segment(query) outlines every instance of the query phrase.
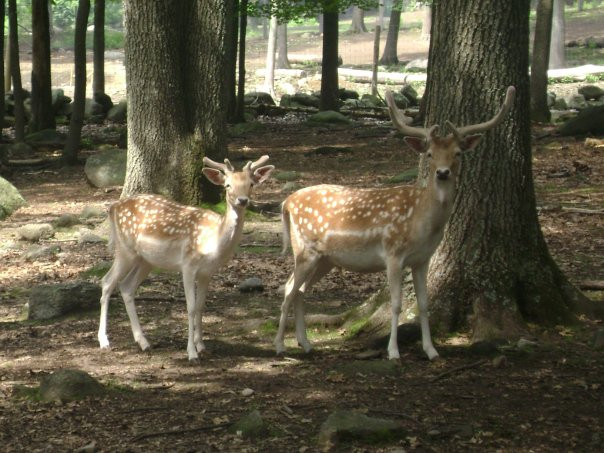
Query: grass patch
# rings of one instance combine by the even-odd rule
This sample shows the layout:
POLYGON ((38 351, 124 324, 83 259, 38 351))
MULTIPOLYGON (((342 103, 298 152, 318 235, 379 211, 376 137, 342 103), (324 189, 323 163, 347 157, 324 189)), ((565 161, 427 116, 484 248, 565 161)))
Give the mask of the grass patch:
POLYGON ((278 323, 274 320, 268 320, 261 324, 258 330, 259 333, 264 336, 272 336, 276 335, 278 328, 278 323))
POLYGON ((88 278, 95 277, 102 278, 109 270, 112 264, 113 263, 103 261, 94 265, 94 266, 80 273, 81 278, 88 278))

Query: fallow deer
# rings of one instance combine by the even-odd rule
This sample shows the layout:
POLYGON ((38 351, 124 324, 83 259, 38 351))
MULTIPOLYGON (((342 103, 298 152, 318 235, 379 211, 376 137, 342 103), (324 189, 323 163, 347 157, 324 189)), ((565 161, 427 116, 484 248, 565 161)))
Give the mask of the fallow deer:
POLYGON ((129 317, 134 338, 142 350, 147 350, 150 346, 141 329, 134 302, 134 296, 137 289, 153 267, 179 271, 182 275, 188 315, 188 336, 187 351, 189 360, 196 360, 205 347, 202 338, 202 318, 209 281, 213 274, 231 258, 242 234, 245 210, 254 185, 262 184, 275 168, 271 165, 262 166, 270 157, 263 156, 254 162, 248 162, 241 171, 235 171, 228 159, 221 164, 204 157, 203 174, 214 184, 224 186, 226 190, 226 214, 221 216, 209 210, 179 204, 157 195, 136 195, 116 202, 108 209, 111 232, 110 244, 115 248, 115 258, 112 266, 102 280, 101 308, 98 338, 101 348, 109 348, 109 343, 106 331, 109 297, 118 284, 129 317))
POLYGON ((429 162, 429 173, 426 186, 405 186, 361 189, 335 185, 318 185, 302 189, 288 196, 282 206, 284 249, 291 243, 294 257, 294 270, 286 284, 285 293, 275 345, 278 354, 285 351, 284 336, 289 306, 293 300, 296 336, 298 343, 307 352, 312 349, 306 334, 304 315, 304 294, 334 267, 361 272, 376 272, 386 270, 391 299, 391 330, 388 347, 389 359, 400 358, 397 340, 397 329, 401 306, 401 291, 403 267, 410 267, 418 303, 423 349, 430 360, 439 356, 432 343, 428 319, 427 274, 430 259, 442 239, 445 226, 451 213, 456 194, 456 180, 459 174, 461 153, 476 148, 483 133, 499 124, 510 109, 515 95, 515 87, 509 87, 503 104, 498 113, 490 121, 459 128, 447 121, 451 134, 444 136, 438 135, 438 126, 423 128, 409 126, 411 120, 396 107, 392 92, 387 92, 386 97, 392 123, 405 135, 404 140, 410 148, 420 153, 425 152, 429 162))

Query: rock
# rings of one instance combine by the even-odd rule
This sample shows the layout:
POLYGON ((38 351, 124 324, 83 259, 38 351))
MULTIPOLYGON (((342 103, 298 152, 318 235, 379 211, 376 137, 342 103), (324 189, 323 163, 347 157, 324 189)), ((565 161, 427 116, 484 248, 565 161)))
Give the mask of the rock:
POLYGON ((77 282, 55 284, 39 285, 32 288, 29 297, 29 306, 28 319, 32 320, 51 319, 68 313, 98 308, 99 301, 101 294, 101 288, 97 285, 81 281, 77 282))
POLYGON ((604 328, 599 328, 594 334, 592 341, 592 347, 597 350, 601 350, 604 349, 604 328))
POLYGON ((260 292, 264 290, 264 286, 262 280, 257 277, 252 277, 243 281, 239 286, 239 291, 244 293, 253 292, 260 292))
POLYGON ((507 365, 507 357, 503 355, 496 356, 498 357, 493 358, 491 363, 494 368, 501 368, 507 365))
POLYGON ((14 186, 4 178, 0 177, 0 220, 5 219, 18 209, 26 205, 27 204, 25 200, 14 186))
POLYGON ((389 183, 394 184, 410 182, 416 179, 418 175, 418 168, 412 168, 394 176, 387 181, 389 183))
POLYGON ((547 95, 547 104, 548 108, 552 108, 553 107, 556 100, 556 94, 552 92, 548 92, 547 95))
POLYGON ((300 184, 297 183, 292 181, 290 181, 285 183, 281 189, 282 194, 283 193, 291 193, 301 188, 300 184))
POLYGON ((598 100, 604 96, 604 90, 597 86, 593 85, 587 85, 579 88, 578 93, 582 95, 587 100, 598 100))
POLYGON ((468 352, 474 355, 483 356, 491 356, 499 353, 499 348, 500 342, 496 341, 486 340, 481 341, 477 341, 471 344, 468 348, 468 352))
POLYGON ((291 98, 291 102, 296 105, 299 105, 305 107, 310 107, 319 108, 320 104, 320 98, 317 96, 304 93, 295 93, 291 98))
POLYGON ((245 397, 248 397, 253 395, 254 394, 254 390, 250 388, 246 388, 242 390, 241 395, 245 397))
POLYGON ((101 92, 97 92, 93 93, 93 98, 94 102, 102 106, 102 113, 106 116, 109 111, 113 106, 114 105, 110 97, 110 96, 105 93, 101 92))
POLYGON ((85 101, 84 116, 85 119, 89 119, 96 116, 101 117, 105 117, 104 106, 96 102, 92 99, 87 98, 85 101))
POLYGON ((118 123, 125 123, 127 119, 127 100, 123 100, 113 106, 107 113, 107 120, 118 123))
POLYGON ((100 243, 105 242, 105 240, 99 236, 95 234, 90 230, 83 229, 79 233, 78 239, 78 243, 82 244, 87 243, 100 243))
POLYGON ((402 94, 398 92, 394 92, 393 95, 395 102, 396 106, 400 109, 405 109, 409 107, 410 106, 410 102, 408 98, 402 94))
POLYGON ((93 186, 98 188, 109 187, 119 185, 123 185, 125 179, 127 154, 124 150, 118 149, 114 149, 101 152, 91 156, 86 161, 84 170, 88 180, 93 186))
POLYGON ((241 437, 248 438, 260 437, 264 435, 268 432, 268 426, 267 426, 258 410, 253 410, 231 426, 228 431, 241 437))
POLYGON ((322 111, 312 115, 308 118, 308 122, 312 124, 331 124, 335 123, 346 124, 350 123, 350 119, 344 115, 340 113, 335 111, 328 110, 326 111, 322 111))
POLYGON ((40 131, 29 134, 25 137, 25 141, 35 146, 47 146, 60 148, 64 146, 66 142, 66 135, 53 129, 45 129, 40 131))
POLYGON ((538 343, 527 339, 521 338, 517 341, 516 345, 517 349, 524 351, 531 351, 538 346, 538 343))
POLYGON ((418 106, 419 104, 419 100, 417 91, 410 85, 405 85, 400 91, 400 92, 409 102, 409 106, 418 106))
POLYGON ((563 98, 555 98, 555 99, 551 108, 555 110, 562 110, 560 111, 568 110, 569 108, 565 99, 563 98))
POLYGON ((427 71, 428 63, 428 59, 415 59, 406 64, 404 70, 406 72, 425 72, 427 71))
POLYGON ((53 221, 53 226, 57 228, 68 228, 81 223, 79 218, 76 215, 68 213, 69 214, 64 214, 60 216, 60 217, 53 221))
POLYGON ((339 99, 343 100, 352 99, 359 99, 359 95, 356 91, 343 88, 340 88, 338 92, 339 99))
POLYGON ((54 401, 72 401, 84 399, 88 397, 101 396, 105 394, 105 389, 99 382, 84 371, 73 369, 61 369, 43 378, 40 385, 40 396, 42 400, 47 402, 54 401))
POLYGON ((298 172, 294 171, 279 171, 273 174, 273 178, 279 181, 294 181, 299 179, 300 177, 298 172))
POLYGON ((372 108, 385 106, 384 102, 377 96, 369 94, 365 94, 361 97, 361 101, 367 105, 367 106, 372 108))
POLYGON ((52 245, 50 246, 32 246, 25 252, 24 257, 26 261, 34 261, 41 258, 52 258, 61 251, 60 247, 56 245, 52 245))
POLYGON ((56 114, 54 115, 63 114, 65 106, 71 103, 71 98, 65 95, 63 89, 52 89, 51 92, 52 105, 53 111, 56 114))
POLYGON ((405 434, 401 425, 397 422, 391 420, 369 417, 363 414, 357 412, 346 410, 337 410, 330 414, 326 421, 322 425, 318 437, 318 441, 320 446, 325 449, 331 448, 343 442, 351 440, 360 440, 364 443, 369 444, 381 442, 403 437, 405 434))
POLYGON ((589 107, 579 112, 577 116, 571 119, 558 128, 558 133, 563 136, 585 134, 601 135, 604 134, 604 106, 597 106, 593 107, 589 107))
POLYGON ((586 108, 587 106, 586 100, 585 100, 584 96, 580 94, 575 94, 577 95, 572 95, 565 98, 568 108, 577 110, 581 110, 586 108))
POLYGON ((263 92, 250 92, 245 94, 244 99, 244 105, 258 105, 262 104, 267 105, 276 105, 272 97, 269 93, 263 92))
POLYGON ((80 215, 82 218, 87 219, 93 218, 95 217, 99 218, 103 218, 107 216, 107 210, 101 207, 93 206, 87 206, 85 207, 84 207, 80 215))
POLYGON ((55 233, 54 229, 51 224, 45 223, 39 224, 27 224, 22 226, 16 231, 21 239, 32 242, 36 242, 42 239, 46 239, 52 237, 55 233))

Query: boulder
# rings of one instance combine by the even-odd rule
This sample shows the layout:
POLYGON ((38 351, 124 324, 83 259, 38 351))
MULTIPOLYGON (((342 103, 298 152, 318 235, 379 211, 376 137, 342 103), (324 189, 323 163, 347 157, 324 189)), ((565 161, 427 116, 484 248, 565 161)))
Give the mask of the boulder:
POLYGON ((229 428, 229 432, 233 433, 245 438, 249 438, 260 437, 264 435, 268 432, 268 427, 258 410, 254 410, 244 416, 229 428))
POLYGON ((581 110, 577 116, 569 120, 559 127, 558 132, 562 136, 587 134, 600 135, 604 134, 604 106, 594 106, 581 110))
POLYGON ((284 101, 283 97, 280 104, 282 106, 297 106, 308 107, 319 108, 320 104, 320 97, 310 94, 302 93, 296 93, 288 97, 284 101))
POLYGON ((84 170, 88 180, 93 186, 98 188, 109 187, 123 184, 125 179, 126 169, 126 161, 127 155, 126 151, 119 149, 114 149, 101 152, 91 156, 86 161, 84 170))
POLYGON ((102 384, 101 384, 84 371, 72 369, 60 369, 44 377, 41 382, 40 387, 40 398, 44 401, 48 402, 55 401, 72 401, 84 399, 88 397, 103 396, 106 391, 102 384))
POLYGON ((587 107, 587 104, 585 99, 583 95, 579 94, 575 94, 577 95, 572 95, 565 98, 568 108, 572 109, 581 110, 587 107))
POLYGON ((107 113, 107 120, 118 123, 125 123, 127 119, 127 100, 122 100, 117 104, 113 105, 107 113))
POLYGON ((552 92, 547 92, 547 104, 548 108, 552 108, 553 107, 556 100, 556 94, 552 92))
POLYGON ((427 71, 428 63, 428 59, 415 59, 406 64, 404 70, 406 72, 425 72, 427 71))
POLYGON ((93 94, 93 98, 94 102, 102 106, 103 115, 105 115, 106 116, 109 111, 113 106, 114 105, 110 97, 110 96, 105 93, 101 92, 96 92, 94 93, 93 94))
POLYGON ((409 102, 409 106, 415 106, 419 105, 419 100, 417 91, 410 85, 405 85, 400 91, 403 96, 408 99, 409 102))
POLYGON ((103 218, 107 216, 107 210, 104 208, 96 206, 87 206, 85 207, 84 207, 80 215, 82 218, 86 219, 95 218, 93 217, 99 218, 103 218))
POLYGON ((239 291, 244 293, 255 292, 261 292, 265 289, 261 278, 256 277, 252 277, 245 280, 239 284, 239 291))
POLYGON ((25 240, 31 242, 37 242, 42 239, 47 239, 53 236, 55 232, 53 226, 47 223, 41 223, 39 224, 27 224, 22 226, 18 228, 17 233, 20 239, 25 240))
POLYGON ((604 90, 597 86, 593 85, 586 85, 578 88, 578 93, 582 95, 587 100, 598 100, 604 96, 604 90))
POLYGON ((384 102, 377 96, 369 94, 364 94, 360 99, 370 107, 381 107, 385 106, 384 102))
POLYGON ((391 440, 403 437, 405 433, 402 429, 401 424, 395 421, 385 419, 369 417, 364 414, 348 410, 336 410, 328 416, 327 420, 322 424, 318 438, 318 442, 323 449, 329 449, 343 442, 354 440, 360 440, 364 443, 372 444, 391 440))
POLYGON ((357 91, 340 88, 338 92, 339 99, 343 100, 354 99, 359 99, 359 95, 357 91))
POLYGON ((268 105, 276 105, 272 97, 269 93, 263 92, 251 92, 245 94, 244 99, 244 105, 257 105, 261 104, 268 105))
POLYGON ((563 98, 555 98, 551 107, 553 110, 557 110, 564 111, 568 110, 569 108, 565 99, 563 98))
POLYGON ((53 226, 57 228, 68 228, 81 223, 79 217, 73 214, 70 213, 62 215, 52 222, 53 226))
POLYGON ((66 142, 66 135, 54 129, 46 129, 29 134, 25 137, 25 141, 34 146, 40 146, 55 147, 60 148, 64 146, 66 142))
POLYGON ((33 246, 25 252, 24 257, 26 261, 35 261, 42 258, 54 258, 61 250, 60 246, 54 245, 48 246, 33 246))
POLYGON ((0 177, 0 221, 11 215, 14 211, 27 204, 25 200, 14 186, 4 178, 0 177))
POLYGON ((105 113, 103 105, 96 102, 92 99, 87 98, 85 101, 84 116, 85 119, 89 119, 93 117, 104 117, 105 113))
POLYGON ((64 114, 65 110, 65 106, 71 104, 71 98, 65 95, 63 89, 52 89, 51 92, 52 105, 53 111, 55 115, 64 114))
POLYGON ((312 115, 308 119, 308 123, 323 124, 334 124, 332 123, 346 124, 350 123, 350 119, 344 115, 336 111, 326 110, 327 111, 322 111, 312 115))
POLYGON ((68 283, 39 285, 32 288, 30 293, 28 307, 28 320, 35 320, 52 319, 69 313, 94 309, 98 308, 99 301, 101 294, 101 289, 98 285, 80 281, 68 283))

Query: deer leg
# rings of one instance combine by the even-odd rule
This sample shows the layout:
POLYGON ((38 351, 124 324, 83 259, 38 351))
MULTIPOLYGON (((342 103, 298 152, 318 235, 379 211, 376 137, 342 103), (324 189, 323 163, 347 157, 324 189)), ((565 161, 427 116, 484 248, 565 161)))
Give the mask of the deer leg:
POLYGON ((202 320, 209 281, 208 277, 198 277, 196 288, 196 304, 195 319, 194 342, 197 352, 201 352, 206 349, 203 341, 202 320))
POLYGON ((152 267, 149 263, 140 258, 135 261, 132 269, 124 279, 120 282, 119 287, 130 322, 133 336, 135 341, 139 344, 140 348, 144 351, 151 347, 144 335, 140 323, 136 310, 134 299, 136 291, 142 282, 148 275, 152 267))
POLYGON ((424 351, 430 360, 436 359, 439 355, 432 343, 428 315, 427 284, 427 276, 429 261, 412 269, 413 281, 417 299, 419 315, 420 319, 422 336, 422 346, 424 351))
POLYGON ((110 344, 106 333, 108 312, 109 299, 119 282, 131 270, 135 260, 134 257, 127 254, 122 254, 116 251, 116 255, 113 263, 110 269, 101 281, 102 293, 100 300, 101 307, 98 333, 97 337, 99 342, 100 348, 109 348, 110 344))
POLYGON ((187 352, 189 361, 194 361, 198 359, 198 355, 194 340, 195 328, 195 321, 197 310, 196 290, 195 286, 196 280, 194 273, 189 269, 185 268, 182 272, 183 276, 183 283, 185 294, 188 319, 188 333, 187 352))
MULTIPOLYGON (((298 292, 303 283, 309 279, 310 275, 314 270, 317 262, 317 258, 312 258, 308 260, 301 260, 297 258, 294 271, 288 280, 285 286, 285 293, 284 300, 281 307, 281 312, 279 325, 277 334, 274 342, 276 347, 277 354, 281 354, 285 351, 284 338, 285 330, 287 322, 287 315, 291 302, 298 298, 302 299, 296 303, 299 311, 303 312, 303 304, 302 295, 298 292)), ((302 343, 302 347, 308 352, 310 349, 310 345, 306 339, 306 344, 302 343)), ((301 320, 302 327, 305 320, 301 320)), ((296 323, 301 322, 296 319, 296 323)), ((306 337, 305 330, 303 336, 306 337)))
POLYGON ((391 331, 388 348, 388 353, 389 359, 399 359, 400 357, 398 346, 397 332, 399 317, 401 310, 402 271, 402 267, 398 260, 391 258, 387 264, 387 276, 391 299, 391 331))

